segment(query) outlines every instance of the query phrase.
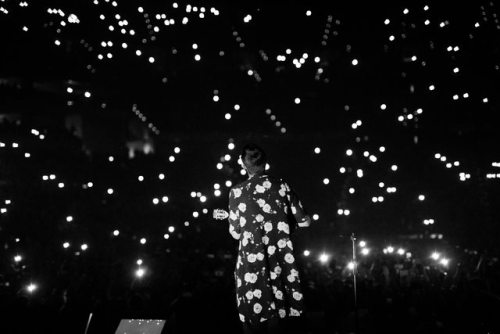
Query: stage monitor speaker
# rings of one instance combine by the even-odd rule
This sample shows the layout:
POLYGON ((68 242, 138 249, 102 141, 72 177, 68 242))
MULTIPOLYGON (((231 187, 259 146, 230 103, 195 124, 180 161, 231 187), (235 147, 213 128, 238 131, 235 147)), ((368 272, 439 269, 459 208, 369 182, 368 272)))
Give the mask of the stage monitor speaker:
POLYGON ((165 320, 151 319, 122 319, 119 324, 115 334, 161 334, 162 331, 165 324, 165 320))

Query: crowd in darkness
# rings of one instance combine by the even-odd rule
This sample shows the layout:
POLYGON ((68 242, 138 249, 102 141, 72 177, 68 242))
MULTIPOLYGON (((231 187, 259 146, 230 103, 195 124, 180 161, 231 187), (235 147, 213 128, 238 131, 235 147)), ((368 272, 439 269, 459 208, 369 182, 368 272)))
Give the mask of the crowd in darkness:
MULTIPOLYGON (((134 162, 114 165, 112 172, 98 159, 86 153, 81 141, 65 129, 52 129, 45 139, 41 140, 30 133, 31 127, 5 121, 0 126, 6 146, 0 149, 0 183, 2 200, 9 199, 8 211, 1 216, 0 241, 3 250, 0 261, 0 312, 4 318, 1 333, 83 333, 90 313, 92 317, 88 333, 113 333, 121 318, 148 318, 167 319, 166 333, 238 333, 240 329, 235 300, 233 272, 235 264, 236 245, 230 237, 224 224, 211 225, 207 231, 200 224, 178 229, 167 242, 160 237, 150 241, 145 248, 137 241, 142 232, 159 226, 141 224, 138 220, 155 220, 142 209, 143 203, 137 199, 146 194, 129 192, 124 199, 103 199, 102 191, 83 192, 81 186, 90 179, 94 180, 97 189, 104 179, 118 179, 125 188, 135 163, 154 172, 155 160, 148 157, 137 157, 134 162), (41 180, 41 175, 52 172, 64 179, 64 191, 41 180), (140 278, 134 276, 137 258, 141 258, 147 269, 145 276, 140 278), (32 294, 24 288, 32 279, 40 286, 32 294), (76 222, 72 224, 62 219, 66 212, 73 212, 76 222), (120 237, 114 238, 111 234, 116 225, 119 220, 120 237), (74 248, 63 249, 62 243, 69 239, 74 248), (80 250, 79 245, 84 242, 90 244, 87 251, 80 250), (12 261, 15 254, 23 255, 21 262, 12 261), (8 147, 13 141, 19 144, 18 148, 8 147), (26 151, 33 152, 30 158, 23 157, 26 151)), ((303 325, 309 333, 349 333, 354 331, 356 322, 360 333, 500 333, 500 267, 497 257, 486 252, 457 248, 448 267, 432 263, 425 251, 414 251, 411 258, 374 250, 369 256, 359 258, 357 281, 357 305, 355 309, 353 293, 353 271, 345 267, 351 258, 350 247, 337 248, 330 260, 324 263, 317 260, 316 254, 298 256, 307 310, 303 325)), ((304 248, 303 237, 297 234, 299 251, 304 248)), ((314 241, 314 233, 309 233, 306 238, 314 241)))

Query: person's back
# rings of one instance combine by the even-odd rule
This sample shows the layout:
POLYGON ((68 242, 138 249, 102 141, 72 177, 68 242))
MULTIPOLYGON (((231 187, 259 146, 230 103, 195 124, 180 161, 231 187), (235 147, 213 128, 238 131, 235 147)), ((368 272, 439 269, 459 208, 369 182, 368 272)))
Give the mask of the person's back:
POLYGON ((249 173, 250 179, 231 188, 229 198, 229 230, 234 239, 239 240, 239 248, 235 274, 238 311, 246 329, 260 324, 268 320, 300 316, 303 311, 303 296, 301 291, 299 275, 295 262, 292 242, 290 238, 290 226, 297 225, 303 227, 310 225, 310 219, 296 195, 285 181, 266 175, 264 169, 260 168, 249 173))

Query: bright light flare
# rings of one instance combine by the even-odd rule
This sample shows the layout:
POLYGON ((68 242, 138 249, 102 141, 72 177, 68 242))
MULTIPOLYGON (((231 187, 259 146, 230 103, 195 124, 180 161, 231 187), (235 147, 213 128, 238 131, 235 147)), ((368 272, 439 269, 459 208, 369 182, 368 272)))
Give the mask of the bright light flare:
POLYGON ((319 257, 319 261, 323 263, 326 263, 329 259, 329 255, 325 253, 322 253, 319 257))

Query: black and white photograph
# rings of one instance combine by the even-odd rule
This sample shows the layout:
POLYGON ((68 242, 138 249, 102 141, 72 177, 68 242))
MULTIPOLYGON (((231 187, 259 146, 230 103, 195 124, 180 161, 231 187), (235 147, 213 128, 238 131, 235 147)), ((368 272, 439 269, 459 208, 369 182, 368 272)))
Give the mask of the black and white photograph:
POLYGON ((496 1, 378 1, 80 0, 0 0, 0 334, 500 334, 500 4, 496 1))

